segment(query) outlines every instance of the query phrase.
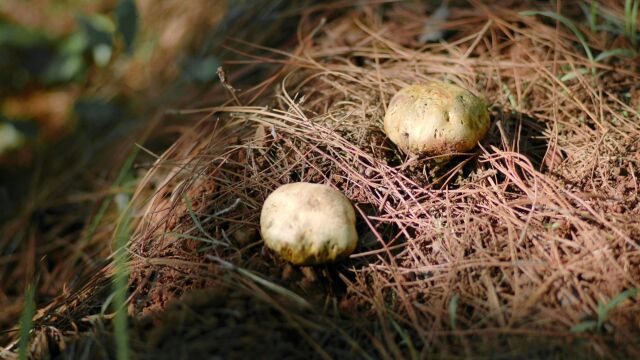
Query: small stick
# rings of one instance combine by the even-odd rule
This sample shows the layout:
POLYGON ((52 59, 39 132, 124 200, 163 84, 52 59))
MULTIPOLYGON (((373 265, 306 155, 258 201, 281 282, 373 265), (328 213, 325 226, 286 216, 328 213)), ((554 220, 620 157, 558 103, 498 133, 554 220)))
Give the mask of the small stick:
POLYGON ((238 106, 242 106, 242 105, 239 99, 236 95, 237 89, 234 88, 230 83, 227 78, 226 73, 221 65, 217 70, 217 74, 222 84, 229 92, 235 101, 238 106))

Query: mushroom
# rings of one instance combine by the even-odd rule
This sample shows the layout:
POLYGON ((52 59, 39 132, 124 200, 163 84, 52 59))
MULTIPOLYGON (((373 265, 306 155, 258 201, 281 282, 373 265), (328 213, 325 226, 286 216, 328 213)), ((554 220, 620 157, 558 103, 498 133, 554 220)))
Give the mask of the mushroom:
POLYGON ((315 265, 345 258, 356 248, 358 238, 355 226, 355 212, 349 200, 340 192, 327 185, 299 182, 282 185, 267 197, 262 208, 260 222, 261 232, 265 245, 277 253, 286 260, 297 265, 315 265))
POLYGON ((443 155, 458 152, 465 152, 472 149, 487 133, 490 123, 488 109, 485 100, 456 85, 435 82, 422 85, 414 85, 403 88, 392 98, 384 119, 384 130, 390 140, 406 153, 421 155, 443 155))

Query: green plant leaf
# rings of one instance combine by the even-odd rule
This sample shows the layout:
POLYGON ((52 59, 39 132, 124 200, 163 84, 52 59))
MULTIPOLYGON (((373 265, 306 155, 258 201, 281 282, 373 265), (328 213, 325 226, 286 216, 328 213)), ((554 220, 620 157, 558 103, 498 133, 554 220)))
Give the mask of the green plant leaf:
POLYGON ((610 311, 616 307, 621 303, 626 300, 634 297, 638 295, 638 288, 631 288, 619 294, 611 300, 606 304, 599 304, 598 309, 598 317, 597 326, 599 330, 602 327, 610 311))
POLYGON ((133 53, 133 46, 138 30, 138 11, 135 2, 132 0, 120 0, 117 6, 116 11, 117 31, 121 34, 124 41, 125 49, 128 54, 133 53))
POLYGON ((37 136, 39 129, 39 125, 35 122, 29 119, 12 118, 8 118, 4 116, 0 112, 0 127, 5 123, 12 125, 25 139, 31 139, 37 136))
POLYGON ((13 124, 6 122, 0 122, 0 155, 7 151, 19 148, 23 145, 25 141, 25 137, 19 132, 13 124))
POLYGON ((574 334, 578 334, 586 331, 590 331, 596 329, 597 325, 597 322, 593 320, 589 320, 580 323, 574 326, 570 329, 570 332, 574 334))
POLYGON ((585 68, 580 68, 573 71, 572 71, 563 75, 560 79, 563 82, 565 82, 573 79, 577 77, 578 77, 579 74, 583 75, 588 74, 589 70, 585 68))
POLYGON ((76 31, 70 35, 65 38, 60 44, 58 48, 59 53, 66 55, 76 55, 81 54, 87 49, 88 45, 88 39, 86 33, 82 31, 76 31))
POLYGON ((85 63, 81 54, 70 54, 68 55, 60 55, 53 59, 47 67, 41 77, 41 81, 46 84, 63 83, 69 82, 84 71, 85 67, 85 63))
POLYGON ((556 229, 561 226, 559 222, 553 222, 551 223, 545 223, 544 226, 545 229, 556 229))
POLYGON ((24 48, 32 48, 46 42, 44 35, 31 29, 22 26, 4 23, 0 20, 0 45, 6 45, 24 48))
POLYGON ((217 79, 217 70, 220 64, 217 58, 213 56, 208 56, 208 57, 188 59, 184 68, 184 72, 187 80, 202 83, 207 83, 217 79))
POLYGON ((607 58, 616 56, 621 57, 623 57, 632 58, 636 56, 636 52, 632 50, 624 48, 615 48, 617 49, 612 49, 610 50, 604 51, 596 56, 595 59, 596 62, 599 62, 607 58))
MULTIPOLYGON (((610 57, 614 57, 615 56, 632 58, 636 56, 636 52, 629 49, 621 48, 618 48, 610 50, 604 51, 596 56, 594 60, 598 62, 602 61, 610 57)), ((569 72, 560 77, 561 82, 565 82, 571 80, 577 77, 579 74, 584 75, 590 71, 586 68, 579 68, 574 71, 569 72)))
POLYGON ((92 48, 98 45, 103 44, 112 45, 112 24, 110 19, 98 15, 91 17, 80 15, 76 19, 80 28, 86 37, 87 46, 92 48))
POLYGON ((93 59, 97 66, 102 67, 107 65, 111 59, 112 53, 112 49, 110 45, 104 44, 97 44, 92 50, 93 59))

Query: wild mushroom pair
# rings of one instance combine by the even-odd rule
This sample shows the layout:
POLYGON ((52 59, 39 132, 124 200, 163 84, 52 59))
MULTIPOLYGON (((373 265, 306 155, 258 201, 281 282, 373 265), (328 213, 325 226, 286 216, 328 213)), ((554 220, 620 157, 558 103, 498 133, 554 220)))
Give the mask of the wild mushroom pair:
MULTIPOLYGON (((355 212, 349 200, 343 194, 327 185, 300 182, 283 185, 267 197, 262 209, 260 222, 261 232, 265 245, 293 264, 300 265, 315 265, 334 261, 349 256, 356 248, 358 237, 355 226, 355 212)), ((423 85, 408 86, 399 91, 391 100, 384 119, 384 130, 390 140, 406 153, 420 155, 443 155, 470 151, 485 135, 489 127, 490 121, 486 102, 463 88, 449 84, 433 82, 423 85)))

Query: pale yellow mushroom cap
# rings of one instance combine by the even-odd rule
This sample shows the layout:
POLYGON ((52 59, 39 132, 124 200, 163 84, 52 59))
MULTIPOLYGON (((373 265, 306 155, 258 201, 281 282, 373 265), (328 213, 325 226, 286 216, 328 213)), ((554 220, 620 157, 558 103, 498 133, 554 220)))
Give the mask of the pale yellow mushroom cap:
POLYGON ((276 252, 286 260, 298 265, 312 265, 330 262, 346 257, 353 252, 356 247, 358 238, 355 226, 355 212, 349 200, 340 192, 326 185, 299 182, 283 185, 270 194, 265 201, 262 209, 260 221, 261 232, 265 245, 276 252))
POLYGON ((487 133, 490 123, 489 115, 486 102, 481 98, 456 85, 434 82, 423 85, 414 85, 403 88, 391 99, 384 121, 384 130, 390 140, 405 152, 414 154, 443 155, 456 152, 465 152, 471 150, 487 133))

